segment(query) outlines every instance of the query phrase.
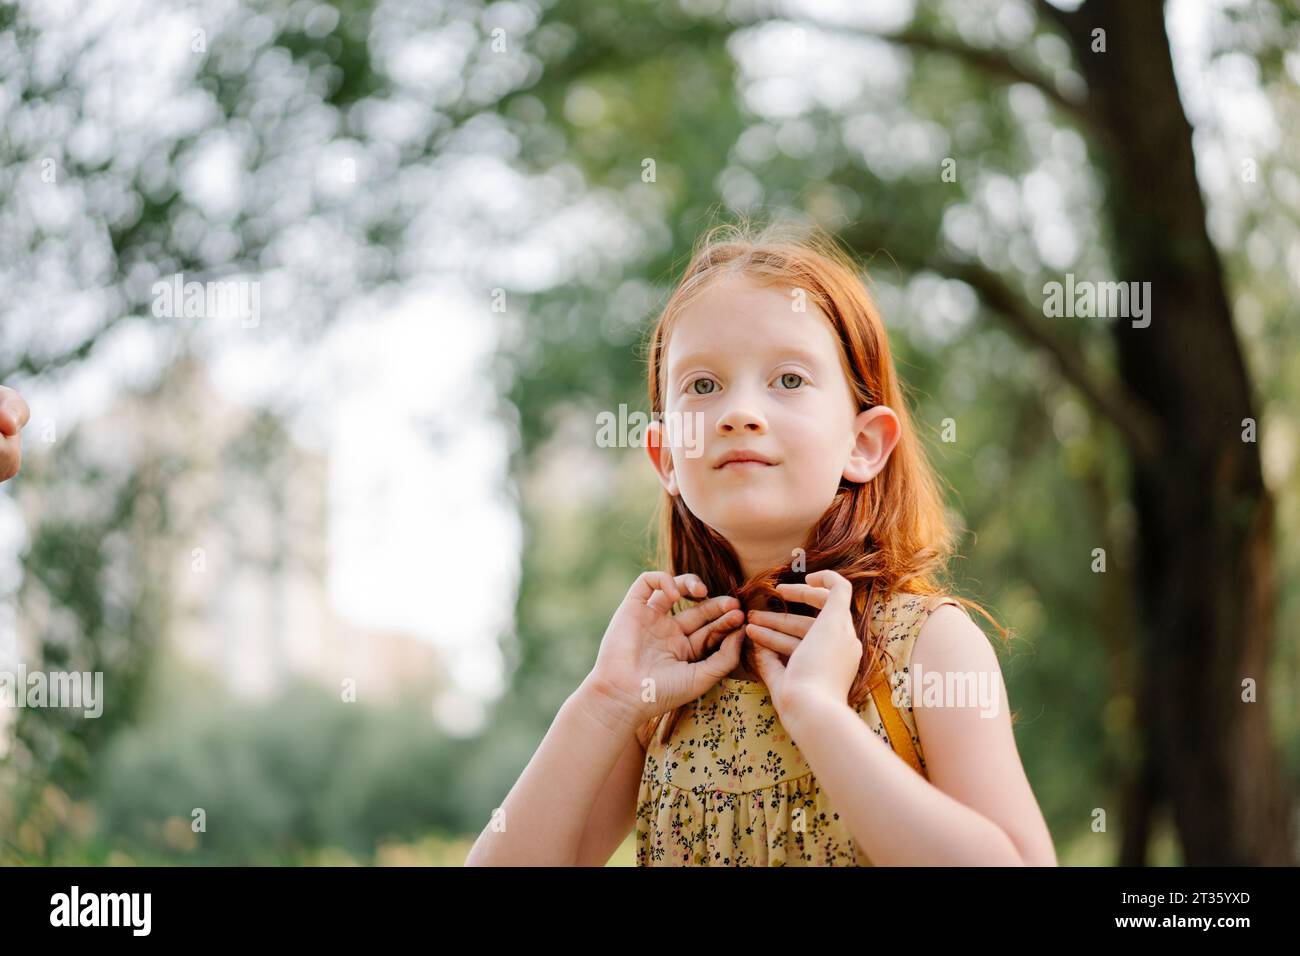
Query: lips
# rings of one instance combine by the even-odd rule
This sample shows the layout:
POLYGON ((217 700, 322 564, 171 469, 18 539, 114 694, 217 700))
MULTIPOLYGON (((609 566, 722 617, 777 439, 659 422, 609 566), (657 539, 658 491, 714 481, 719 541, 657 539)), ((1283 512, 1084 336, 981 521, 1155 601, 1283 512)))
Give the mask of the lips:
POLYGON ((747 450, 737 450, 724 455, 715 467, 717 469, 724 469, 730 466, 740 469, 752 467, 767 467, 776 464, 761 453, 747 450))

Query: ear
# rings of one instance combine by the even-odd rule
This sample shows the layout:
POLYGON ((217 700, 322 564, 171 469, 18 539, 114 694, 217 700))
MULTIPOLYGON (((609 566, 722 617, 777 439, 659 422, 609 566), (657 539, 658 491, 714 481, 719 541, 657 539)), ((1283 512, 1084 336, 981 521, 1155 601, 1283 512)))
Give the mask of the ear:
POLYGON ((665 435, 662 422, 657 420, 651 422, 646 428, 646 450, 661 483, 670 495, 676 496, 678 492, 675 471, 673 465, 671 449, 665 441, 665 435))
POLYGON ((855 442, 843 471, 843 478, 858 483, 866 483, 880 473, 901 436, 901 424, 895 412, 887 406, 877 405, 858 414, 854 420, 855 442))

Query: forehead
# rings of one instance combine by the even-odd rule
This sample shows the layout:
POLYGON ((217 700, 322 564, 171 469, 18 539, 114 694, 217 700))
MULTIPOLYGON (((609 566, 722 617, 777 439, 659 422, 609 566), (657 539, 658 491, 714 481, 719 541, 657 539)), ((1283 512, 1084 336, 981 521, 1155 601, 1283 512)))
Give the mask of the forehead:
POLYGON ((715 283, 697 297, 683 310, 673 328, 668 347, 667 371, 671 375, 680 364, 704 357, 727 358, 792 350, 804 352, 810 358, 828 366, 839 364, 837 338, 826 315, 810 300, 805 301, 805 311, 797 311, 791 289, 778 284, 764 285, 742 276, 732 276, 715 283))

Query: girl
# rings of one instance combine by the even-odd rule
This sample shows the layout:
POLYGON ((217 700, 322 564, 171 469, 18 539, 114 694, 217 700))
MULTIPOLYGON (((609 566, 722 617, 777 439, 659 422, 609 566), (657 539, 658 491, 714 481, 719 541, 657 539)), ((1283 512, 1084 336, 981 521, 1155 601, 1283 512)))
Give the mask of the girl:
POLYGON ((994 648, 960 605, 974 607, 1007 635, 977 604, 945 594, 938 583, 952 546, 940 494, 909 420, 882 323, 852 261, 829 237, 719 226, 704 237, 653 330, 647 361, 652 418, 646 448, 665 492, 658 570, 640 575, 611 619, 590 674, 565 703, 539 749, 468 855, 471 864, 604 864, 634 826, 638 865, 1057 865, 1052 841, 1018 756, 994 648))

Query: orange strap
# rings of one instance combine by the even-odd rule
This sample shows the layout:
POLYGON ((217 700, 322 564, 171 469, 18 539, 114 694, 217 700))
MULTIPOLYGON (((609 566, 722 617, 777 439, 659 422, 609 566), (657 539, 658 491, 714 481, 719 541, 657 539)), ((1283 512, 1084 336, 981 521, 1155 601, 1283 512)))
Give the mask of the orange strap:
POLYGON ((883 672, 872 685, 871 694, 886 731, 892 749, 917 772, 925 776, 908 727, 892 702, 890 686, 883 672))
MULTIPOLYGON (((893 703, 891 689, 887 674, 882 669, 873 680, 869 689, 885 729, 891 748, 918 773, 925 775, 908 726, 893 703)), ((926 611, 931 612, 944 603, 956 603, 942 595, 931 595, 926 601, 926 611)), ((865 592, 856 601, 860 615, 865 604, 865 592)))

